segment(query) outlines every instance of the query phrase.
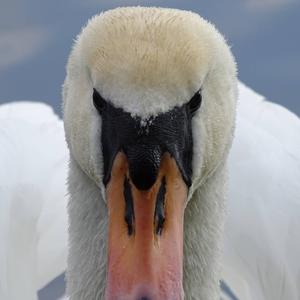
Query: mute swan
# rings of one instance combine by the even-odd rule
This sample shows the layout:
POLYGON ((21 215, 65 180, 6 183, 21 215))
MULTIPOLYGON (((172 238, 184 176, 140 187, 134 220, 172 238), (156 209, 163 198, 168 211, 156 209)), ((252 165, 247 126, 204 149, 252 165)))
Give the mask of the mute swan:
POLYGON ((227 179, 227 157, 233 135, 237 89, 236 70, 234 59, 223 38, 213 26, 194 13, 170 9, 136 7, 111 10, 93 18, 82 31, 75 44, 69 59, 63 93, 64 103, 63 107, 66 138, 70 153, 68 184, 70 196, 69 205, 69 251, 67 273, 67 293, 71 299, 182 299, 219 299, 220 253, 222 241, 227 179))
MULTIPOLYGON (((279 294, 272 298, 268 298, 267 295, 272 295, 272 290, 277 284, 276 280, 264 282, 256 275, 270 270, 274 273, 278 270, 276 261, 280 258, 282 269, 281 273, 288 287, 292 288, 294 296, 297 289, 296 278, 299 267, 295 262, 299 243, 297 243, 297 232, 281 231, 279 237, 274 238, 277 233, 269 229, 268 219, 276 218, 276 228, 285 223, 285 228, 289 226, 299 227, 299 198, 299 187, 294 176, 299 174, 299 140, 296 133, 300 126, 299 119, 283 109, 271 104, 261 101, 257 95, 240 84, 240 106, 238 107, 237 136, 234 142, 232 154, 229 165, 232 176, 236 181, 232 180, 230 188, 230 207, 232 212, 229 216, 225 238, 226 238, 225 265, 238 270, 237 275, 245 280, 251 299, 284 299, 279 294), (273 192, 269 187, 265 189, 255 171, 258 167, 265 183, 269 182, 265 177, 273 173, 274 169, 272 163, 268 164, 261 151, 247 163, 248 153, 255 152, 258 147, 254 142, 259 136, 268 137, 267 142, 270 147, 275 146, 273 152, 274 157, 279 153, 287 166, 285 174, 276 174, 272 181, 276 184, 285 180, 285 176, 290 180, 273 192), (244 218, 239 218, 240 214, 248 211, 253 206, 257 207, 259 214, 252 214, 251 225, 258 220, 260 225, 259 231, 248 228, 244 218), (255 237, 259 241, 267 240, 270 247, 262 247, 257 243, 252 243, 250 238, 246 244, 246 240, 237 237, 255 237), (266 199, 275 198, 276 202, 271 206, 271 201, 260 203, 261 199, 256 196, 263 192, 266 199), (245 260, 250 259, 251 263, 255 260, 260 263, 261 271, 250 267, 245 260), (255 193, 249 193, 248 178, 256 185, 255 193), (288 241, 295 251, 290 248, 284 249, 284 241, 288 241), (247 245, 252 251, 244 251, 243 244, 247 245), (283 125, 276 128, 277 120, 282 121, 283 125), (284 214, 278 215, 285 204, 284 214), (286 205, 282 196, 283 194, 288 201, 286 205), (254 130, 248 131, 250 123, 254 130), (272 253, 272 259, 268 258, 268 253, 272 253), (249 200, 243 202, 239 205, 241 199, 249 200), (274 140, 274 127, 277 131, 274 140), (285 222, 278 222, 283 218, 285 222), (294 252, 294 256, 288 255, 294 252), (294 279, 289 275, 295 275, 294 279), (247 174, 242 172, 247 170, 247 174), (235 182, 240 183, 235 186, 235 182), (244 194, 249 194, 248 198, 244 194), (276 122, 273 121, 274 115, 276 122), (259 126, 255 123, 260 122, 259 126)), ((24 122, 33 118, 26 115, 22 116, 17 108, 7 118, 12 124, 17 123, 18 118, 24 118, 24 122), (10 116, 17 116, 12 121, 10 116)), ((59 228, 64 229, 66 218, 63 210, 56 207, 58 214, 65 217, 65 221, 52 220, 52 225, 62 225, 54 227, 56 234, 61 235, 59 228)), ((63 269, 64 261, 62 257, 58 264, 53 264, 53 269, 57 268, 56 275, 63 269)), ((23 212, 32 215, 31 211, 34 207, 27 202, 23 212)), ((40 161, 48 160, 51 164, 51 157, 37 156, 40 161)), ((0 296, 2 291, 5 274, 1 275, 0 296)), ((286 165, 282 161, 277 161, 277 170, 286 165)), ((2 148, 1 159, 8 153, 7 148, 2 148)), ((229 273, 224 272, 225 279, 234 284, 233 278, 226 277, 229 273)), ((8 110, 1 114, 3 107, 1 107, 0 112, 1 123, 8 110)), ((19 132, 26 132, 27 127, 19 126, 19 132)), ((23 154, 30 158, 33 154, 32 150, 23 154)), ((7 140, 1 138, 2 145, 8 144, 7 140)), ((2 182, 6 182, 6 175, 2 174, 2 182)), ((51 200, 57 200, 61 198, 59 194, 51 200)), ((53 242, 48 238, 48 245, 53 246, 53 242)), ((63 149, 65 146, 61 138, 60 143, 63 149)), ((4 297, 4 299, 20 299, 11 297, 4 297)), ((2 170, 11 170, 10 165, 2 170)), ((54 202, 49 202, 48 209, 52 206, 54 202)), ((62 247, 60 252, 65 253, 66 249, 62 247)), ((10 281, 10 287, 17 284, 10 281)), ((2 229, 6 219, 1 219, 5 221, 1 225, 0 230, 2 229)), ((43 173, 51 172, 46 168, 43 173)), ((60 164, 65 164, 63 157, 60 164)), ((12 135, 8 129, 7 136, 12 135)), ((277 276, 267 276, 272 279, 277 276)), ((37 144, 34 139, 32 145, 37 144)), ((55 168, 58 168, 59 164, 55 164, 55 168)), ((54 277, 47 276, 48 280, 54 277)), ((290 296, 288 299, 297 299, 290 296)), ((38 115, 43 115, 42 110, 38 115)), ((60 183, 63 187, 63 179, 60 183)), ((61 196, 65 194, 60 191, 61 196)), ((44 271, 48 269, 43 266, 44 271)), ((50 140, 54 139, 51 135, 50 140)))

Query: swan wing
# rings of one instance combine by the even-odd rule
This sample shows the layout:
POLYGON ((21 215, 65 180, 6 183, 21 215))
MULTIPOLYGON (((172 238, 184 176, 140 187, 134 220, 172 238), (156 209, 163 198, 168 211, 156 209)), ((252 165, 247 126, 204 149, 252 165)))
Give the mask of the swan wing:
POLYGON ((0 105, 0 166, 0 241, 0 299, 36 299, 38 290, 66 269, 67 232, 66 193, 65 185, 68 156, 64 138, 62 121, 55 115, 50 107, 42 103, 21 102, 0 105))
MULTIPOLYGON (((300 121, 298 117, 279 105, 267 101, 240 82, 239 87, 239 100, 237 118, 236 134, 229 161, 230 173, 230 182, 229 213, 225 233, 225 270, 233 269, 240 279, 246 282, 245 289, 252 299, 300 299, 300 265, 299 261, 300 245, 300 127, 300 121)), ((234 286, 234 279, 229 283, 234 286)))

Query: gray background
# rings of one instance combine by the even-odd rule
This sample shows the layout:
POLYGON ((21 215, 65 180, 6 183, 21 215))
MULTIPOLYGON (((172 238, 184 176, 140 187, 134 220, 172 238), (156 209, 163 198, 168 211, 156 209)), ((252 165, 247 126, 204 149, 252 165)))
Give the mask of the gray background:
POLYGON ((0 103, 15 100, 35 100, 44 101, 50 104, 60 113, 61 87, 65 74, 65 65, 74 38, 89 17, 103 10, 119 6, 134 5, 173 7, 195 11, 215 23, 227 39, 238 62, 240 79, 270 100, 282 104, 300 116, 299 92, 300 78, 299 74, 300 70, 300 0, 230 0, 222 1, 218 0, 202 1, 127 1, 107 0, 103 1, 91 0, 53 0, 49 1, 33 0, 1 0, 0 13, 0 103))

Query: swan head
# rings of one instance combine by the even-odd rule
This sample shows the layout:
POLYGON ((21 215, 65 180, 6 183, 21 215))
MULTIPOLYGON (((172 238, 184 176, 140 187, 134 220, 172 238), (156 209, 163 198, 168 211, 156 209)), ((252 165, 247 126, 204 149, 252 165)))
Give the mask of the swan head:
POLYGON ((225 161, 232 139, 235 115, 236 85, 236 69, 233 57, 224 39, 213 26, 195 13, 170 9, 136 7, 132 8, 120 8, 105 12, 91 19, 78 37, 69 59, 63 93, 64 122, 67 142, 72 157, 89 178, 99 186, 99 201, 105 201, 108 209, 108 255, 106 293, 107 299, 181 299, 182 291, 182 266, 184 210, 192 197, 195 190, 225 161))

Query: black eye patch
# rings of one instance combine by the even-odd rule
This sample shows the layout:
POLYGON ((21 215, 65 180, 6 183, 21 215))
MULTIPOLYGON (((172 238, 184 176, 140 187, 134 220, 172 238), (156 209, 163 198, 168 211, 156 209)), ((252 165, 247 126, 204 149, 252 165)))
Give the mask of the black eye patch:
MULTIPOLYGON (((127 112, 120 108, 115 107, 107 101, 104 100, 98 92, 94 88, 93 99, 94 105, 101 115, 102 119, 102 125, 101 142, 104 164, 104 173, 103 182, 105 186, 110 181, 110 174, 114 159, 118 152, 122 151, 130 157, 130 153, 140 152, 140 149, 147 149, 148 154, 156 152, 161 154, 168 152, 175 160, 187 186, 191 186, 193 145, 191 119, 201 104, 202 97, 200 91, 196 92, 189 102, 179 107, 175 107, 171 110, 165 113, 160 114, 147 120, 143 120, 139 117, 133 117, 127 112)), ((144 157, 141 166, 145 159, 144 157)))

